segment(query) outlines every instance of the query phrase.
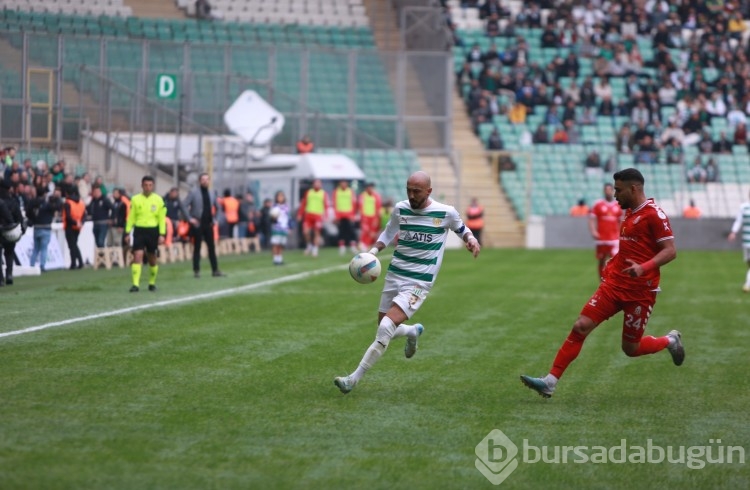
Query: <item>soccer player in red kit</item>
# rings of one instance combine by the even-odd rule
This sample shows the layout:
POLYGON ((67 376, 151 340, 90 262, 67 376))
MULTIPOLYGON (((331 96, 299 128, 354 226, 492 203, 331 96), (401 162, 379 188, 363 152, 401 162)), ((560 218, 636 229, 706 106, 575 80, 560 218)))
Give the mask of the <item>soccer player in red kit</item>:
POLYGON ((599 276, 601 279, 604 267, 608 260, 615 256, 618 252, 619 238, 619 225, 623 215, 623 210, 614 198, 614 189, 611 183, 604 184, 604 198, 596 201, 592 206, 589 217, 589 227, 591 235, 594 239, 596 244, 596 257, 598 261, 598 270, 599 276))
POLYGON ((606 265, 599 288, 584 306, 569 335, 559 350, 548 375, 538 378, 522 375, 521 382, 547 399, 551 397, 559 380, 567 368, 577 357, 587 336, 601 323, 620 311, 624 313, 622 331, 622 349, 630 358, 653 353, 668 349, 676 366, 683 364, 685 355, 680 332, 674 329, 663 337, 643 336, 659 290, 660 268, 675 259, 676 253, 670 222, 667 216, 651 198, 646 198, 644 191, 644 178, 637 169, 629 168, 614 174, 614 196, 626 213, 620 228, 620 250, 606 265))

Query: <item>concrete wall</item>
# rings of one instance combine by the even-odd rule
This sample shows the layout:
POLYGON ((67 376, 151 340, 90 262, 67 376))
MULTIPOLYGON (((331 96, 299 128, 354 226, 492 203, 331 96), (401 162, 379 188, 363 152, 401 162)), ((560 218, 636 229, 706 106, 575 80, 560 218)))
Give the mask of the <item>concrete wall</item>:
MULTIPOLYGON (((560 249, 583 248, 593 248, 593 241, 588 231, 587 218, 580 218, 564 216, 552 216, 541 219, 531 219, 527 228, 527 247, 532 248, 556 248, 560 249)), ((727 239, 733 220, 725 218, 710 218, 695 220, 679 218, 669 218, 674 232, 678 250, 741 250, 740 243, 729 243, 727 239)))

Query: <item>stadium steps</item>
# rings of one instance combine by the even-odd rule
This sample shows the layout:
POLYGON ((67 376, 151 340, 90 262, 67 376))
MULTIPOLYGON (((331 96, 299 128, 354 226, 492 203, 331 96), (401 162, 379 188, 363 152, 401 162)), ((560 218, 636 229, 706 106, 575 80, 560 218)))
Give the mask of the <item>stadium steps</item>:
MULTIPOLYGON (((62 85, 62 100, 65 106, 79 108, 79 101, 84 108, 84 113, 81 117, 84 119, 99 120, 98 112, 100 104, 96 101, 88 94, 80 94, 74 85, 68 81, 64 81, 62 85)), ((0 59, 2 59, 5 66, 22 66, 22 56, 21 51, 5 39, 0 38, 0 59)), ((33 82, 32 93, 46 94, 47 90, 46 82, 40 83, 33 82)), ((119 125, 125 125, 128 123, 120 116, 113 114, 112 119, 113 128, 119 125)))
POLYGON ((364 0, 365 11, 370 22, 376 47, 380 51, 394 51, 399 49, 400 45, 400 35, 396 20, 396 12, 390 2, 385 2, 381 0, 364 0))
POLYGON ((485 207, 485 225, 483 240, 485 246, 497 248, 523 247, 525 243, 525 231, 523 226, 516 218, 509 200, 501 186, 497 175, 488 163, 484 147, 471 129, 471 122, 465 111, 462 98, 456 93, 453 98, 454 117, 452 131, 453 148, 458 152, 461 163, 460 168, 461 195, 460 202, 453 203, 462 214, 473 196, 485 207))
MULTIPOLYGON (((364 4, 371 26, 376 46, 379 52, 387 52, 393 57, 400 44, 400 35, 397 20, 397 13, 390 3, 379 0, 365 0, 364 4)), ((412 115, 430 116, 432 114, 426 101, 424 92, 417 71, 407 62, 405 77, 405 92, 402 112, 412 115)), ((435 124, 428 121, 407 121, 405 125, 409 140, 409 146, 413 148, 434 148, 442 146, 443 140, 439 124, 435 124)), ((391 88, 394 89, 398 87, 397 63, 385 62, 384 66, 388 74, 391 88)))
POLYGON ((186 18, 185 13, 179 9, 174 0, 124 0, 123 3, 131 8, 134 16, 144 18, 180 19, 186 18))

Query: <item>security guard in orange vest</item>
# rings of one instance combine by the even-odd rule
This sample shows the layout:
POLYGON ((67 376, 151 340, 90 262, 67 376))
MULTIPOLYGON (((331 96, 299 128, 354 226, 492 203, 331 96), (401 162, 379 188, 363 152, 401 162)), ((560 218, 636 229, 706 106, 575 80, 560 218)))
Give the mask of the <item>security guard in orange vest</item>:
POLYGON ((342 180, 334 191, 333 198, 335 222, 338 227, 338 242, 340 255, 344 255, 346 251, 346 245, 348 244, 352 253, 358 253, 354 224, 356 213, 356 197, 353 191, 349 186, 349 181, 342 180))
POLYGON ((230 189, 224 189, 224 196, 220 202, 226 223, 227 227, 227 236, 230 238, 234 238, 234 230, 239 220, 239 215, 240 201, 231 195, 230 189))
POLYGON ((484 208, 478 202, 477 198, 472 198, 469 206, 466 212, 467 219, 465 224, 473 233, 478 242, 482 245, 482 231, 484 227, 484 221, 483 217, 484 213, 484 208))
POLYGON ((70 269, 79 269, 83 268, 83 259, 77 242, 86 214, 86 208, 85 204, 80 198, 76 190, 69 194, 65 201, 63 208, 63 225, 65 232, 65 236, 70 254, 70 269))

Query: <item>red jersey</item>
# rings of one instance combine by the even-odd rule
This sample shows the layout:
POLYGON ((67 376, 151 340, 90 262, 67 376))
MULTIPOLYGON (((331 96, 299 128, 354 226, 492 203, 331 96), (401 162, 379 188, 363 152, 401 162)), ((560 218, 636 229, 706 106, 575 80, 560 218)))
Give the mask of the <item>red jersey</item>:
POLYGON ((598 199, 593 205, 591 209, 590 216, 596 218, 597 222, 597 230, 599 234, 599 240, 596 241, 596 244, 615 244, 619 237, 619 225, 623 212, 616 199, 610 202, 603 199, 598 199))
POLYGON ((660 275, 658 267, 646 272, 641 277, 633 277, 621 271, 631 266, 626 258, 640 264, 652 259, 659 251, 658 245, 661 241, 674 239, 669 220, 664 211, 650 198, 635 210, 626 210, 625 218, 620 227, 619 252, 607 264, 603 273, 603 280, 615 288, 634 291, 657 290, 659 285, 660 275))

